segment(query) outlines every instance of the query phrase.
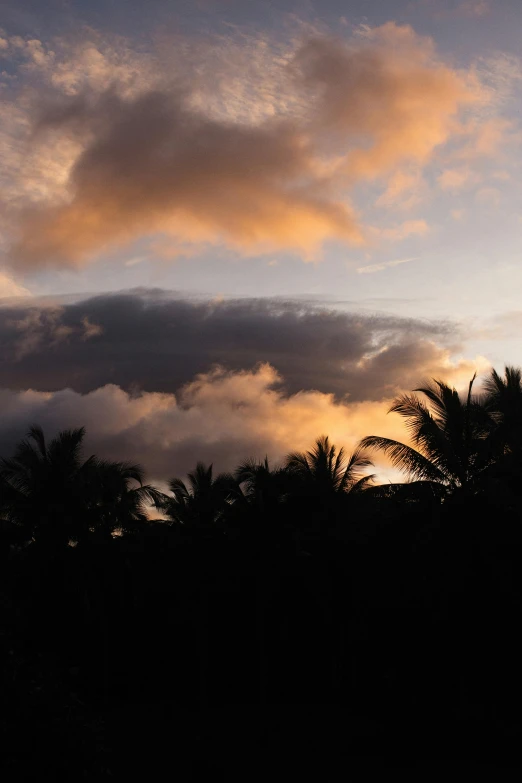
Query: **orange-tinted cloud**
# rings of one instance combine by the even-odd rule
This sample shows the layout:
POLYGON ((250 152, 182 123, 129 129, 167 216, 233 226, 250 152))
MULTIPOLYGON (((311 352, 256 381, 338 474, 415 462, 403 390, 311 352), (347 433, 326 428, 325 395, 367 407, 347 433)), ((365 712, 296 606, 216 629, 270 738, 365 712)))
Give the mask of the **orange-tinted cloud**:
POLYGON ((436 59, 432 40, 418 37, 411 27, 388 23, 380 27, 364 29, 360 39, 349 45, 341 41, 320 38, 307 43, 297 56, 308 83, 319 89, 317 125, 331 133, 337 133, 343 144, 346 137, 354 140, 354 148, 347 158, 346 175, 354 178, 381 177, 405 162, 426 163, 437 147, 447 142, 454 130, 455 119, 461 109, 484 99, 479 84, 471 74, 459 73, 436 59))
MULTIPOLYGON (((364 435, 377 433, 389 437, 403 439, 407 436, 400 417, 387 415, 389 401, 350 403, 337 402, 332 395, 314 391, 303 391, 287 397, 281 387, 281 379, 272 366, 264 364, 253 370, 231 373, 218 368, 198 376, 177 395, 154 393, 131 395, 114 385, 109 385, 82 396, 68 389, 53 393, 0 391, 0 401, 5 415, 0 421, 0 432, 4 449, 8 449, 26 430, 29 423, 37 420, 51 433, 60 428, 86 425, 88 434, 87 449, 109 458, 141 460, 155 479, 165 479, 189 470, 198 459, 214 462, 218 470, 232 469, 240 461, 250 456, 280 461, 290 449, 307 449, 319 434, 328 433, 336 444, 352 449, 364 435)), ((461 383, 467 382, 474 368, 473 361, 446 366, 445 378, 461 383)))
MULTIPOLYGON (((384 186, 391 176, 401 192, 401 170, 418 172, 457 131, 460 113, 486 99, 474 74, 453 70, 437 58, 432 41, 417 36, 411 28, 390 23, 378 28, 362 30, 348 41, 321 35, 292 46, 276 67, 285 99, 278 102, 274 96, 274 65, 267 106, 263 107, 263 84, 256 84, 248 122, 245 98, 228 113, 216 110, 217 97, 207 94, 203 78, 177 77, 175 90, 162 73, 155 84, 150 66, 143 66, 146 75, 139 81, 141 60, 97 56, 93 46, 85 46, 78 56, 79 78, 70 66, 32 46, 30 67, 43 69, 55 98, 41 106, 35 133, 29 138, 28 145, 45 145, 46 162, 67 149, 68 173, 60 196, 42 193, 23 206, 19 199, 10 208, 9 219, 18 229, 11 253, 11 262, 23 268, 82 264, 93 256, 141 237, 161 234, 175 245, 224 244, 246 254, 285 249, 297 250, 305 259, 316 257, 323 243, 331 238, 358 244, 366 240, 364 218, 351 205, 347 194, 356 182, 381 178, 384 186), (99 75, 110 73, 114 62, 113 84, 104 93, 99 75)), ((63 179, 63 160, 57 176, 63 179)), ((263 81, 258 68, 253 77, 263 81)))
POLYGON ((193 242, 225 240, 249 253, 252 249, 295 248, 304 253, 315 250, 329 236, 358 242, 363 238, 349 207, 329 196, 329 188, 320 181, 308 140, 288 123, 278 122, 257 128, 223 124, 189 110, 180 99, 157 93, 127 103, 114 96, 95 107, 86 117, 102 129, 76 163, 71 176, 72 200, 66 204, 29 210, 22 218, 22 232, 13 256, 26 267, 46 263, 78 263, 88 255, 113 245, 125 243, 136 237, 163 232, 193 242))
POLYGON ((480 176, 470 168, 466 167, 460 167, 458 168, 449 168, 444 170, 438 177, 438 182, 441 189, 445 191, 456 192, 473 185, 480 181, 480 176))

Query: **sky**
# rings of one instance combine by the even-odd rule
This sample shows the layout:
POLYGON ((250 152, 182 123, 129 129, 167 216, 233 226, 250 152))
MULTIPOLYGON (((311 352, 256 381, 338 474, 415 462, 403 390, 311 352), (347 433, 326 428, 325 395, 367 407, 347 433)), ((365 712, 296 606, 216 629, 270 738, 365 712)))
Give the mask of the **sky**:
MULTIPOLYGON (((282 458, 288 450, 307 447, 322 432, 350 450, 367 433, 405 438, 403 426, 386 413, 394 396, 436 376, 464 389, 473 373, 522 362, 520 327, 522 192, 518 181, 522 159, 520 34, 522 7, 516 0, 323 0, 319 2, 116 0, 7 0, 0 4, 0 354, 2 360, 0 438, 7 452, 34 420, 53 432, 64 426, 87 425, 89 447, 108 457, 139 459, 158 481, 187 469, 199 458, 226 470, 247 456, 282 458)), ((385 465, 377 465, 382 479, 392 475, 385 465)))

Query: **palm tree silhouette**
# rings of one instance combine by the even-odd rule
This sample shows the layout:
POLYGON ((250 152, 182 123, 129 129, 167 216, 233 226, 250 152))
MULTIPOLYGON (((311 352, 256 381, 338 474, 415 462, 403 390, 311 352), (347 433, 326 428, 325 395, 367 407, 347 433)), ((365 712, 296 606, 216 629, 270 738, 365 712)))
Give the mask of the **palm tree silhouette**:
POLYGON ((358 493, 367 488, 373 479, 373 475, 361 475, 361 471, 366 468, 372 466, 372 462, 366 457, 360 448, 356 449, 351 455, 347 457, 343 448, 337 450, 336 446, 330 443, 328 436, 321 436, 316 441, 312 449, 306 452, 295 452, 288 455, 285 462, 286 468, 289 473, 298 479, 305 492, 311 492, 323 499, 339 494, 358 493))
POLYGON ((522 452, 522 369, 506 365, 503 378, 493 369, 484 384, 485 400, 485 406, 490 413, 495 425, 495 443, 498 451, 514 454, 522 452))
POLYGON ((482 489, 495 504, 511 511, 520 507, 520 476, 522 469, 522 372, 520 368, 506 366, 502 377, 493 369, 484 384, 484 404, 492 420, 492 424, 488 439, 488 445, 491 463, 487 473, 487 480, 482 489))
POLYGON ((167 497, 160 505, 169 519, 179 523, 209 528, 221 518, 232 492, 235 483, 233 478, 230 474, 222 473, 213 478, 213 468, 212 464, 207 467, 204 463, 198 462, 195 469, 187 475, 188 483, 179 478, 173 478, 168 484, 173 497, 167 497))
POLYGON ((71 539, 78 540, 89 529, 89 493, 95 461, 94 456, 82 462, 81 449, 85 432, 84 428, 63 431, 47 444, 42 429, 34 424, 29 430, 27 437, 18 445, 12 458, 0 460, 0 478, 2 489, 2 503, 7 518, 25 530, 26 537, 62 545, 71 539))
POLYGON ((434 379, 431 384, 414 390, 414 394, 403 394, 395 400, 389 411, 399 413, 406 421, 406 425, 415 448, 395 440, 373 435, 365 437, 360 444, 362 448, 380 450, 390 458, 393 466, 404 472, 416 482, 434 484, 434 489, 445 488, 449 491, 466 490, 474 486, 490 462, 488 457, 487 438, 492 426, 492 419, 481 400, 472 394, 475 375, 469 384, 467 397, 463 401, 457 391, 441 381, 434 379), (419 393, 425 396, 426 401, 419 397, 419 393))
POLYGON ((145 484, 144 471, 140 465, 123 462, 116 462, 94 459, 92 463, 91 507, 93 528, 110 537, 117 531, 124 533, 134 532, 146 524, 149 518, 148 512, 151 507, 161 508, 167 496, 151 485, 145 484))
POLYGON ((299 551, 306 552, 319 540, 325 545, 332 531, 341 520, 344 526, 346 518, 347 504, 353 508, 351 501, 360 496, 372 483, 373 475, 361 475, 362 471, 372 464, 360 448, 347 457, 343 448, 337 449, 335 445, 331 444, 327 436, 320 436, 310 451, 302 452, 293 452, 286 457, 285 466, 293 481, 289 502, 296 526, 299 551))
POLYGON ((266 456, 264 461, 258 461, 254 459, 247 460, 239 465, 233 474, 238 485, 242 487, 241 497, 251 508, 260 514, 269 514, 276 511, 289 493, 292 482, 292 476, 286 468, 278 466, 272 469, 266 456))
POLYGON ((6 519, 25 531, 26 538, 58 545, 81 541, 94 532, 101 532, 110 538, 116 530, 127 531, 147 520, 147 506, 160 503, 164 496, 153 487, 143 483, 143 471, 140 466, 100 460, 93 455, 84 461, 82 457, 82 447, 85 434, 85 428, 62 431, 48 443, 41 427, 34 425, 30 429, 26 438, 18 445, 12 458, 0 460, 1 503, 6 519))

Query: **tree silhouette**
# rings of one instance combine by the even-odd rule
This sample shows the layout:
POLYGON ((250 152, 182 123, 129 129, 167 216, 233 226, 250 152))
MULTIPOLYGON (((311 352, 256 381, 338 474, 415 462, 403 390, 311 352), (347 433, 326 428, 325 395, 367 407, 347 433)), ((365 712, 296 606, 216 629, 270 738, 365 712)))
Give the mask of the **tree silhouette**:
POLYGON ((290 491, 292 483, 292 476, 286 468, 278 466, 271 469, 266 456, 264 461, 258 461, 254 459, 247 460, 239 465, 234 472, 234 477, 238 484, 242 486, 243 499, 248 503, 251 508, 262 514, 276 511, 290 491))
POLYGON ((213 479, 213 468, 212 464, 207 467, 204 463, 198 462, 194 471, 187 475, 188 483, 179 478, 173 478, 168 484, 173 497, 167 497, 160 505, 162 509, 170 520, 187 525, 195 525, 207 528, 212 527, 221 517, 234 486, 234 478, 229 474, 219 474, 213 479))
POLYGON ((491 417, 482 402, 472 394, 475 375, 469 385, 467 396, 463 401, 457 391, 440 380, 435 380, 427 386, 414 390, 414 394, 403 394, 395 400, 389 411, 398 413, 404 418, 411 439, 416 448, 392 439, 371 435, 362 439, 360 447, 382 451, 390 458, 393 466, 400 469, 417 482, 426 482, 435 485, 434 489, 440 493, 439 486, 449 491, 466 490, 476 486, 479 479, 490 463, 486 441, 492 425, 491 417), (426 401, 419 397, 419 393, 425 396, 426 401))
POLYGON ((166 495, 154 487, 144 483, 144 471, 141 466, 124 462, 116 462, 94 459, 91 464, 92 476, 90 506, 92 529, 110 537, 117 531, 121 533, 134 532, 149 520, 148 510, 152 507, 160 508, 166 499, 166 495))
POLYGON ((374 475, 361 475, 361 471, 368 467, 372 466, 372 462, 366 457, 361 449, 357 449, 347 457, 343 448, 337 450, 336 446, 330 443, 328 436, 321 436, 316 441, 312 449, 306 452, 295 452, 288 455, 285 462, 288 472, 297 478, 305 491, 313 492, 322 498, 327 498, 337 494, 359 493, 369 486, 374 475))
POLYGON ((517 367, 506 366, 502 377, 493 368, 484 383, 484 406, 491 418, 491 424, 487 440, 487 446, 489 450, 490 464, 480 493, 486 493, 496 506, 501 506, 512 511, 520 506, 520 476, 522 472, 522 371, 517 367))
POLYGON ((129 531, 147 519, 146 506, 161 503, 163 495, 151 486, 143 484, 143 471, 140 466, 102 460, 91 455, 85 462, 82 458, 82 446, 85 434, 84 428, 62 431, 48 443, 41 428, 32 425, 27 436, 17 447, 13 457, 0 460, 0 501, 6 519, 23 531, 26 538, 59 546, 83 540, 93 532, 102 532, 108 538, 117 530, 129 531))
POLYGON ((484 384, 485 398, 485 407, 491 414, 494 424, 493 428, 495 444, 494 450, 503 454, 507 452, 520 455, 522 451, 522 372, 520 368, 506 366, 503 378, 493 369, 484 384))
POLYGON ((18 445, 12 458, 3 458, 0 463, 1 498, 4 511, 7 518, 23 529, 28 539, 57 544, 65 544, 70 540, 78 540, 88 532, 90 522, 89 507, 91 503, 92 478, 96 462, 93 456, 83 462, 81 455, 82 444, 85 432, 84 428, 62 431, 48 445, 41 427, 31 426, 26 439, 18 445))
MULTIPOLYGON (((104 779, 137 774, 161 778, 160 766, 173 763, 171 736, 188 763, 175 769, 181 779, 236 778, 274 735, 274 754, 289 756, 289 777, 296 777, 296 753, 306 745, 317 749, 317 779, 335 778, 364 747, 364 763, 381 749, 387 763, 404 741, 432 760, 434 747, 442 753, 443 729, 455 760, 482 754, 518 761, 522 647, 516 621, 522 602, 519 556, 521 539, 522 372, 509 366, 502 375, 492 371, 478 396, 471 381, 466 396, 439 380, 395 399, 392 409, 404 418, 411 443, 370 436, 349 456, 322 435, 308 451, 290 453, 282 467, 256 458, 239 463, 233 475, 217 474, 201 461, 185 479, 172 479, 168 495, 145 483, 141 466, 82 456, 84 429, 65 431, 47 442, 41 429, 33 426, 10 459, 0 460, 0 719, 11 778, 32 779, 45 770, 55 779, 104 779), (364 447, 384 451, 406 475, 405 483, 374 485, 364 447), (149 521, 150 505, 164 511, 166 520, 149 521), (213 768, 193 768, 195 758, 212 759, 213 768), (227 758, 230 732, 238 740, 227 758)), ((307 748, 302 777, 310 772, 307 748)))

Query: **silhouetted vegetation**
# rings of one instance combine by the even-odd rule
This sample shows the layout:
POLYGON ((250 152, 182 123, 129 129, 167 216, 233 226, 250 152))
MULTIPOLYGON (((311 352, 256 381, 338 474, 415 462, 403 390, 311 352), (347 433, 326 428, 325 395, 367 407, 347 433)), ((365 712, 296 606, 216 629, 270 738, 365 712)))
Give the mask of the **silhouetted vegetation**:
POLYGON ((411 767, 417 757, 432 765, 448 759, 515 767, 522 730, 520 718, 522 645, 520 641, 522 486, 522 381, 519 369, 506 368, 503 377, 492 371, 479 395, 474 393, 474 378, 464 398, 440 380, 397 399, 390 410, 405 418, 407 444, 369 435, 350 456, 323 436, 305 453, 290 453, 281 466, 249 458, 231 474, 217 474, 201 462, 184 479, 172 478, 167 494, 145 483, 142 467, 82 454, 83 429, 62 432, 49 442, 35 425, 10 458, 0 460, 0 506, 2 709, 6 779, 98 780, 127 775, 159 781, 161 771, 178 780, 254 779, 271 776, 287 780, 348 778, 356 763, 411 767), (404 483, 378 485, 370 473, 372 455, 382 453, 406 475, 404 483), (150 519, 151 507, 162 519, 150 519))

